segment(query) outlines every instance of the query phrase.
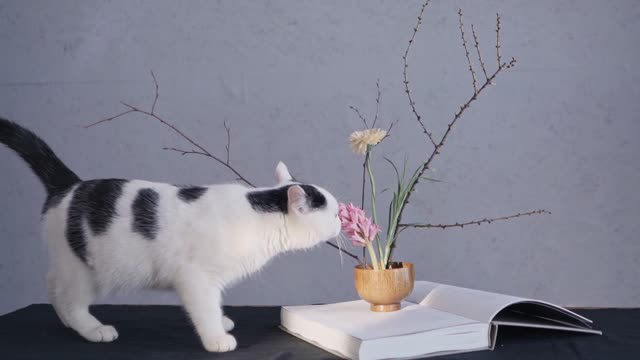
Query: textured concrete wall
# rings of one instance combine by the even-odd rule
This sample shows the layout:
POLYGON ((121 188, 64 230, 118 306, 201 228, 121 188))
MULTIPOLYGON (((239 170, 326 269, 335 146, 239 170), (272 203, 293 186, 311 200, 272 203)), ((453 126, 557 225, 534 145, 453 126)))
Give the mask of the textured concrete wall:
MULTIPOLYGON (((390 167, 379 157, 383 154, 401 163, 405 155, 413 167, 429 150, 410 112, 402 87, 402 56, 420 5, 417 1, 270 1, 266 2, 200 1, 1 1, 0 5, 0 113, 37 131, 82 178, 122 177, 181 183, 215 183, 233 180, 232 174, 210 160, 162 151, 163 146, 189 147, 174 134, 150 120, 135 115, 91 130, 79 127, 121 111, 120 100, 147 107, 153 101, 153 85, 148 71, 153 68, 161 85, 157 111, 218 154, 224 152, 223 120, 232 126, 232 160, 243 174, 262 185, 272 185, 274 165, 283 159, 298 178, 325 186, 343 200, 359 202, 360 159, 348 150, 347 135, 362 124, 347 106, 354 105, 371 117, 375 107, 375 81, 381 79, 380 123, 401 120, 373 160, 381 190, 394 179, 390 167)), ((636 1, 466 1, 435 1, 428 9, 409 62, 416 103, 426 122, 439 137, 456 108, 469 97, 470 83, 457 26, 457 6, 464 7, 468 27, 473 21, 492 69, 495 11, 503 14, 503 55, 518 57, 518 66, 501 77, 462 118, 429 175, 445 182, 421 184, 404 219, 410 221, 451 222, 540 208, 551 210, 554 214, 466 229, 403 231, 396 257, 416 263, 418 278, 545 299, 567 305, 640 306, 640 290, 636 278, 640 263, 639 180, 640 81, 637 68, 640 4, 636 1)), ((0 314, 34 302, 46 302, 46 252, 40 237, 39 214, 45 191, 23 163, 7 149, 0 150, 0 314)), ((226 304, 294 304, 340 301, 354 298, 351 262, 326 245, 312 251, 281 256, 254 277, 227 291, 226 304)), ((107 298, 104 302, 169 303, 177 301, 171 293, 143 292, 107 298)))

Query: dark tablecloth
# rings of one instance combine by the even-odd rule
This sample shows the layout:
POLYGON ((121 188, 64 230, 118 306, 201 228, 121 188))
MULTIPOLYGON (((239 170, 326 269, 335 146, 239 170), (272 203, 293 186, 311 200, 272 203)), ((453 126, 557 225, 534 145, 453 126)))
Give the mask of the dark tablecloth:
MULTIPOLYGON (((101 305, 92 307, 91 311, 104 323, 114 325, 119 333, 119 338, 113 343, 89 343, 60 323, 50 305, 32 305, 0 317, 0 359, 136 359, 317 359, 336 359, 333 355, 279 330, 279 307, 228 307, 225 312, 236 322, 236 328, 232 332, 237 338, 240 347, 234 352, 222 354, 212 354, 204 351, 188 319, 182 309, 176 306, 123 306, 101 305)), ((604 331, 604 336, 578 334, 565 332, 501 327, 495 350, 438 357, 440 359, 640 359, 640 309, 599 309, 595 310, 576 310, 581 314, 595 321, 598 328, 604 331)))

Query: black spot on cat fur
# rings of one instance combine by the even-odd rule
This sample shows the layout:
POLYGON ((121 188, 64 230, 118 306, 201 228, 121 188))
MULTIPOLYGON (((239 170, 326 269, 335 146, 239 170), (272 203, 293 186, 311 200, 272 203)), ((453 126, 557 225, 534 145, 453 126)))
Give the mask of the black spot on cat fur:
POLYGON ((63 190, 54 192, 48 194, 42 209, 42 214, 44 214, 49 210, 58 206, 65 197, 70 191, 73 187, 73 185, 63 190))
POLYGON ((118 200, 122 193, 122 188, 126 181, 121 179, 110 179, 108 180, 98 180, 93 188, 89 198, 90 205, 88 213, 89 226, 94 235, 100 235, 106 232, 116 214, 115 207, 118 200))
POLYGON ((93 235, 100 235, 106 232, 116 215, 116 204, 122 193, 122 188, 127 181, 122 179, 102 179, 81 182, 75 190, 69 206, 68 211, 66 235, 68 243, 75 254, 86 263, 87 262, 86 237, 83 226, 86 220, 93 235))
POLYGON ((178 193, 178 197, 182 200, 188 203, 194 201, 198 199, 207 191, 207 187, 195 186, 188 186, 186 187, 180 187, 178 193))
POLYGON ((312 210, 324 208, 326 205, 326 199, 322 193, 313 186, 300 184, 293 184, 274 189, 250 192, 246 195, 249 202, 254 210, 262 212, 280 212, 286 214, 288 213, 288 197, 287 192, 289 187, 296 185, 301 186, 305 192, 309 206, 312 210))
POLYGON ((300 185, 305 192, 307 196, 307 200, 310 205, 311 209, 321 209, 326 207, 327 203, 326 199, 322 193, 313 186, 307 185, 300 185))
POLYGON ((149 240, 155 239, 158 229, 158 209, 159 195, 155 190, 148 188, 140 189, 132 205, 133 220, 132 227, 133 231, 140 234, 145 238, 149 240))

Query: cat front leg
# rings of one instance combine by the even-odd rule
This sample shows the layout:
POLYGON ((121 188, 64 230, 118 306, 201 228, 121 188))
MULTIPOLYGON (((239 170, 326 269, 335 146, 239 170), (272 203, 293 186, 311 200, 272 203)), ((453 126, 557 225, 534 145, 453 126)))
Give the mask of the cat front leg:
POLYGON ((210 279, 199 271, 187 271, 182 274, 180 281, 175 286, 177 292, 182 302, 194 325, 203 345, 207 351, 214 352, 222 352, 233 351, 237 346, 236 339, 231 335, 227 333, 225 328, 229 325, 223 323, 224 319, 221 306, 221 290, 213 284, 210 279))

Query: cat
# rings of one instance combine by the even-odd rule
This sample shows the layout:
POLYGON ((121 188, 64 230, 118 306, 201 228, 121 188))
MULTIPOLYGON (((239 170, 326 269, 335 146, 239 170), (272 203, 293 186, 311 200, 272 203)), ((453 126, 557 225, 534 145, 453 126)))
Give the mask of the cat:
POLYGON ((234 328, 234 322, 223 314, 221 304, 223 290, 264 266, 274 256, 287 251, 311 248, 339 235, 338 201, 324 188, 294 181, 282 161, 276 167, 276 187, 249 188, 239 184, 199 186, 182 186, 138 180, 108 179, 82 180, 60 160, 46 143, 31 131, 13 122, 0 118, 0 141, 19 154, 28 164, 44 185, 47 193, 42 212, 43 234, 48 246, 50 269, 47 277, 50 300, 61 322, 91 342, 110 342, 118 339, 118 333, 113 326, 103 324, 89 312, 89 306, 97 297, 116 290, 138 288, 166 288, 175 290, 192 321, 205 349, 211 352, 233 351, 237 345, 236 339, 228 332, 234 328))

